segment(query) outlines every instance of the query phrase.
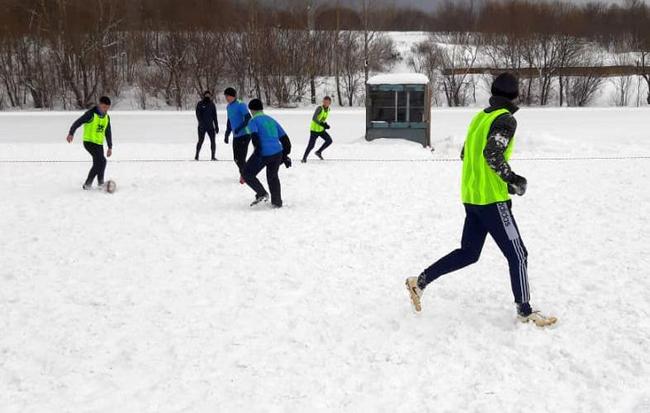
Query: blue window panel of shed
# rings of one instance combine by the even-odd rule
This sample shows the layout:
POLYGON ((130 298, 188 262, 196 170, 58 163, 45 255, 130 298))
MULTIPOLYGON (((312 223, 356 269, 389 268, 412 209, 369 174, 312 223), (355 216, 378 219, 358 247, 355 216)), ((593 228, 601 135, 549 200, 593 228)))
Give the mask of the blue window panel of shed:
POLYGON ((398 91, 404 91, 406 86, 402 85, 379 85, 372 88, 370 89, 373 90, 377 90, 386 92, 393 91, 393 92, 398 91))
POLYGON ((386 122, 371 122, 368 126, 368 128, 379 129, 427 129, 427 124, 423 122, 394 122, 390 123, 386 122))

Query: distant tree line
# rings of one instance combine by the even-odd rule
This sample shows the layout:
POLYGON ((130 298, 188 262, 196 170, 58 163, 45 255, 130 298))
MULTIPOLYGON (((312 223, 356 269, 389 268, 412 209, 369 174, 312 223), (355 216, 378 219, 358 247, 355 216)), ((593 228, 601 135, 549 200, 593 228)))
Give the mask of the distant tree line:
POLYGON ((559 2, 504 0, 487 2, 479 8, 474 8, 471 3, 447 2, 437 14, 438 20, 428 39, 414 46, 409 61, 410 66, 429 75, 440 90, 445 103, 450 106, 462 106, 475 99, 478 78, 470 75, 470 70, 476 66, 505 69, 523 74, 522 102, 528 105, 543 105, 554 104, 574 106, 584 106, 590 103, 607 80, 605 71, 596 69, 606 66, 621 66, 635 69, 618 75, 619 70, 611 70, 611 80, 616 91, 612 104, 625 106, 630 103, 630 90, 634 79, 645 84, 646 102, 650 104, 650 9, 642 0, 627 0, 621 5, 606 5, 602 3, 589 3, 580 6, 559 2), (565 68, 580 68, 579 75, 565 76, 565 68))
MULTIPOLYGON (((639 66, 638 77, 650 87, 650 77, 645 69, 650 51, 650 9, 640 0, 627 0, 622 6, 591 3, 584 5, 520 0, 448 1, 432 13, 387 6, 378 7, 372 0, 331 1, 325 6, 316 7, 311 0, 279 0, 271 3, 257 0, 0 0, 0 108, 32 107, 41 108, 86 108, 102 93, 119 97, 135 89, 140 108, 148 108, 155 99, 180 108, 188 106, 203 90, 215 90, 227 84, 235 85, 245 96, 259 96, 269 105, 288 106, 316 100, 316 93, 325 81, 339 105, 353 105, 363 101, 364 84, 370 74, 385 71, 404 58, 413 69, 429 74, 440 93, 440 103, 458 107, 474 100, 480 78, 462 70, 485 64, 515 71, 525 68, 536 68, 538 75, 524 78, 523 100, 528 104, 552 104, 585 105, 591 101, 606 79, 585 69, 585 76, 563 77, 557 69, 570 66, 593 67, 611 64, 639 66), (430 32, 428 39, 414 46, 408 57, 400 56, 392 39, 384 33, 389 30, 430 32), (615 62, 607 62, 607 56, 615 56, 615 62)), ((628 104, 632 76, 615 77, 618 104, 628 104)))
POLYGON ((259 96, 269 104, 283 106, 294 105, 306 98, 315 103, 317 90, 324 78, 335 79, 336 98, 341 105, 352 105, 359 101, 369 72, 387 70, 398 58, 392 39, 375 29, 375 22, 370 20, 370 0, 360 2, 366 17, 355 32, 341 29, 325 30, 318 26, 318 11, 307 1, 285 1, 282 7, 270 9, 269 4, 256 1, 204 0, 90 0, 0 0, 0 34, 0 107, 85 108, 92 104, 101 93, 119 97, 126 90, 136 90, 140 106, 146 109, 153 98, 163 99, 168 106, 186 107, 204 90, 213 90, 226 84, 233 84, 246 96, 259 96))

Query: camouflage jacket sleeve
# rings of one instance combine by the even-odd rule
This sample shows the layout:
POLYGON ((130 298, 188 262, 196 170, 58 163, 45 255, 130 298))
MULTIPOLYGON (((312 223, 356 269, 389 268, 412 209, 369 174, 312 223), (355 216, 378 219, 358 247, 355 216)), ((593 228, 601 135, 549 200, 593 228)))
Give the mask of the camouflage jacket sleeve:
POLYGON ((492 124, 483 153, 488 165, 506 182, 510 182, 514 174, 510 166, 505 158, 505 153, 510 142, 513 138, 515 134, 517 126, 516 118, 509 114, 504 114, 496 119, 492 124))

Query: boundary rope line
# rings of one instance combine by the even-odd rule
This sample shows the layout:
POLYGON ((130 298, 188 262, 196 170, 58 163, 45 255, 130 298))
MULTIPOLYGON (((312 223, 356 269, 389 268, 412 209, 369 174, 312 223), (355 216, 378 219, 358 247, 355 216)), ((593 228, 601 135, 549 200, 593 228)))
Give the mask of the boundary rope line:
MULTIPOLYGON (((513 158, 512 161, 535 161, 560 162, 583 161, 610 161, 633 160, 650 160, 650 155, 646 156, 640 156, 569 156, 531 157, 513 158)), ((351 159, 328 159, 323 162, 340 163, 444 163, 461 162, 461 160, 456 158, 411 159, 351 159)), ((111 160, 110 163, 197 163, 197 161, 189 159, 124 159, 120 160, 111 160)), ((0 164, 29 164, 52 163, 88 163, 90 160, 0 160, 0 164)), ((198 161, 201 162, 232 162, 232 160, 220 160, 218 161, 198 161)), ((319 163, 324 161, 314 161, 319 163)))

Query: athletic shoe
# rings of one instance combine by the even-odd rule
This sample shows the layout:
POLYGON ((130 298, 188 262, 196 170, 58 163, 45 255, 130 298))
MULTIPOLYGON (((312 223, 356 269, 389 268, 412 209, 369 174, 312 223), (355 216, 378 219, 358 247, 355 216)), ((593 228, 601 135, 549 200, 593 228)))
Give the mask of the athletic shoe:
POLYGON ((302 159, 301 162, 302 163, 304 164, 308 162, 307 161, 306 159, 302 159))
POLYGON ((267 194, 263 194, 265 195, 257 196, 256 195, 256 199, 249 205, 252 207, 264 202, 268 202, 269 198, 269 195, 267 194))
POLYGON ((319 159, 324 160, 324 159, 321 152, 315 152, 315 154, 319 159))
POLYGON ((211 161, 217 161, 217 159, 218 158, 215 157, 211 158, 211 161))
POLYGON ((517 317, 520 322, 524 323, 533 322, 536 326, 541 327, 545 327, 550 326, 556 323, 557 319, 556 317, 543 315, 540 311, 533 311, 528 303, 524 303, 522 304, 517 304, 517 317))
POLYGON ((82 185, 82 189, 85 190, 91 190, 92 188, 92 184, 89 184, 85 183, 82 185))
POLYGON ((411 301, 413 305, 416 312, 420 312, 422 310, 421 305, 421 299, 423 294, 423 290, 418 287, 418 277, 410 277, 406 279, 405 285, 410 295, 411 301))

